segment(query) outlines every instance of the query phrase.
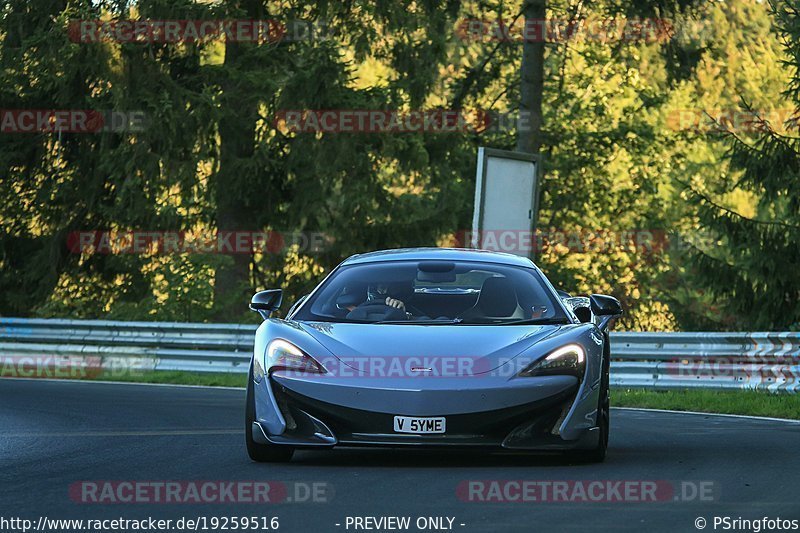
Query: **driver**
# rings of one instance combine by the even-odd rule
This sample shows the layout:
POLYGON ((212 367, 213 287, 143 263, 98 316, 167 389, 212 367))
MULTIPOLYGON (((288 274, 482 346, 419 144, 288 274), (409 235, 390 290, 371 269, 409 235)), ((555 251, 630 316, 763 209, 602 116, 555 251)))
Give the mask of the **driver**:
POLYGON ((376 283, 366 286, 366 291, 363 285, 360 289, 362 295, 358 297, 359 289, 357 288, 349 295, 342 295, 336 306, 350 313, 362 306, 372 304, 379 304, 388 306, 404 314, 406 318, 410 318, 404 302, 398 298, 390 296, 390 292, 394 292, 388 283, 376 283))
MULTIPOLYGON (((419 321, 432 320, 425 311, 415 306, 414 298, 415 290, 413 279, 401 279, 394 281, 377 281, 373 282, 355 281, 345 286, 341 294, 336 298, 334 312, 339 316, 343 316, 349 319, 367 321, 371 320, 384 321, 390 321, 406 319, 419 321)), ((442 315, 434 320, 448 321, 454 318, 450 316, 442 315)))
POLYGON ((388 306, 393 307, 405 312, 405 304, 401 299, 394 298, 389 295, 389 288, 388 284, 377 283, 377 284, 368 286, 367 291, 367 302, 381 302, 388 306))

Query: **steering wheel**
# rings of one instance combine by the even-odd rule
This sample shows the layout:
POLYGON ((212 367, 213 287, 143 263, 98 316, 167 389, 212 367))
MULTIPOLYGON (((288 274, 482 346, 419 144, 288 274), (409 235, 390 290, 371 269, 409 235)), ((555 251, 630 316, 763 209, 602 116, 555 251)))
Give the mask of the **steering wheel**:
POLYGON ((406 320, 407 317, 404 311, 395 307, 387 305, 381 301, 368 301, 361 304, 347 314, 346 318, 356 320, 372 320, 376 321, 391 320, 406 320))

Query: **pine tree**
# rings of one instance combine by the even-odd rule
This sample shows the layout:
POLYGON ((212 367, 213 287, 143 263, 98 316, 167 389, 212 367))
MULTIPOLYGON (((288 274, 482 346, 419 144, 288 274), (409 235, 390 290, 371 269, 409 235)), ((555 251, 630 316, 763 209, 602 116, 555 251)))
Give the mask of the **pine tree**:
MULTIPOLYGON (((687 195, 696 207, 700 223, 711 230, 714 239, 709 243, 695 247, 694 256, 697 280, 708 289, 731 319, 723 326, 732 329, 778 331, 800 329, 800 233, 800 141, 798 137, 797 114, 786 124, 773 123, 758 109, 752 109, 754 125, 763 132, 754 138, 729 129, 727 135, 731 167, 741 173, 715 190, 700 190, 690 185, 687 195), (741 190, 753 201, 753 215, 744 215, 726 200, 726 195, 741 190)), ((796 109, 800 99, 800 3, 793 0, 774 3, 772 9, 783 37, 792 75, 791 81, 785 93, 796 109)))

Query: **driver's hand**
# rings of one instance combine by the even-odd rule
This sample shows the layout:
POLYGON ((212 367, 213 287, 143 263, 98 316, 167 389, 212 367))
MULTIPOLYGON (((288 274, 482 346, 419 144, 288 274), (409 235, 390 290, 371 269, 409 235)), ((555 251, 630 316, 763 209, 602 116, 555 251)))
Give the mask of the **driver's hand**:
POLYGON ((389 297, 387 297, 385 301, 385 305, 392 307, 405 311, 405 307, 404 303, 400 300, 389 297))

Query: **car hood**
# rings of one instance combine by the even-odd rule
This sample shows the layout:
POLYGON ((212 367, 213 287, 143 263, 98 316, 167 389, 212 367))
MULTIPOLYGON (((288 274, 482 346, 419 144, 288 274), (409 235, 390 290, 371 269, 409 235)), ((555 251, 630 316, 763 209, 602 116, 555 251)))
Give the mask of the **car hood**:
MULTIPOLYGON (((326 368, 333 364, 342 364, 359 374, 403 372, 410 370, 428 375, 453 376, 478 375, 496 370, 541 341, 559 333, 563 326, 545 325, 497 326, 361 324, 316 322, 298 323, 303 330, 325 348, 336 360, 321 361, 326 368)), ((319 353, 310 353, 316 358, 319 353)))

